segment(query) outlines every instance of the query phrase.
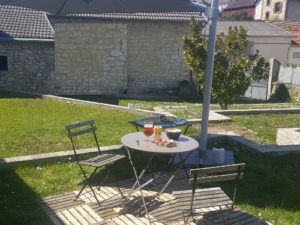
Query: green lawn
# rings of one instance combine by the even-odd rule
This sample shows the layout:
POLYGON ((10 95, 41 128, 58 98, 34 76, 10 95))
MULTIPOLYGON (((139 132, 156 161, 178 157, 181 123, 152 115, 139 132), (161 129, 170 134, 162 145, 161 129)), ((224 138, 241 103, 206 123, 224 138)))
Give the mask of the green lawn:
MULTIPOLYGON (((95 126, 98 128, 97 133, 101 146, 120 144, 120 138, 127 133, 135 131, 135 127, 129 124, 128 121, 135 120, 143 117, 132 114, 106 110, 100 108, 96 108, 65 103, 52 100, 47 100, 27 98, 0 98, 0 137, 0 158, 5 157, 18 156, 32 154, 70 150, 71 146, 66 134, 65 126, 71 123, 93 119, 95 120, 95 126)), ((83 143, 81 147, 95 147, 89 143, 89 139, 85 138, 80 141, 83 143)))
MULTIPOLYGON (((96 126, 99 128, 97 132, 102 145, 120 144, 120 137, 126 133, 135 131, 135 128, 126 122, 140 118, 140 116, 112 111, 34 98, 29 96, 12 95, 6 92, 0 92, 0 157, 66 150, 71 148, 64 128, 66 124, 89 119, 95 119, 96 126)), ((239 207, 276 225, 300 225, 300 155, 292 155, 275 157, 253 153, 249 150, 237 145, 231 146, 225 144, 217 146, 234 151, 236 162, 245 162, 247 166, 245 177, 240 183, 237 201, 239 207)), ((37 203, 38 198, 69 192, 80 189, 82 177, 79 169, 75 162, 62 163, 58 162, 54 164, 28 165, 20 166, 14 170, 0 172, 0 224, 51 224, 46 215, 42 212, 37 203)), ((244 126, 256 132, 258 137, 265 143, 272 143, 276 134, 274 130, 278 127, 299 127, 299 116, 295 114, 277 115, 235 116, 233 124, 240 126, 244 126)), ((111 176, 119 180, 134 176, 127 160, 123 159, 117 166, 110 168, 113 172, 111 176)), ((154 159, 154 170, 158 170, 167 164, 167 157, 154 159)), ((147 158, 145 154, 134 154, 138 169, 142 167, 147 158)), ((198 109, 198 104, 175 102, 164 102, 166 106, 190 106, 198 109)), ((106 174, 107 168, 103 168, 95 179, 94 185, 106 174)), ((227 184, 221 184, 229 195, 231 190, 227 184)), ((151 99, 148 103, 136 100, 136 104, 148 104, 153 107, 151 99)), ((89 145, 87 140, 81 140, 84 147, 95 147, 89 145)), ((190 111, 182 112, 182 116, 187 116, 190 111)), ((128 105, 127 99, 121 104, 128 105)), ((157 100, 156 105, 162 104, 157 100)))
MULTIPOLYGON (((237 125, 245 127, 257 133, 254 141, 260 144, 276 144, 277 128, 295 128, 300 127, 300 114, 262 114, 260 115, 249 115, 229 116, 233 119, 233 123, 237 124, 237 125)), ((230 129, 230 124, 227 124, 227 129, 230 129)))
MULTIPOLYGON (((71 149, 70 142, 66 135, 65 126, 75 122, 94 119, 97 129, 97 135, 100 141, 100 145, 105 146, 109 145, 120 144, 120 138, 127 133, 135 131, 135 127, 127 122, 145 117, 133 114, 107 110, 99 108, 84 106, 50 100, 35 98, 29 95, 24 95, 8 92, 0 91, 0 137, 0 158, 50 152, 62 151, 71 149)), ((91 143, 91 139, 81 138, 82 148, 95 147, 95 145, 91 143)), ((189 134, 193 134, 193 130, 189 129, 189 134)))

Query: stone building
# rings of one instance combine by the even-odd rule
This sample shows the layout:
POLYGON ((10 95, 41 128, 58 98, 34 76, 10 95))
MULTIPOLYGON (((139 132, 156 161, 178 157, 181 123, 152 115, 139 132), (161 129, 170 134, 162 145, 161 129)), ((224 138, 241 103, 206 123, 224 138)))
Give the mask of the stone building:
POLYGON ((24 8, 7 6, 1 6, 0 9, 0 87, 21 90, 34 91, 42 87, 45 90, 51 89, 52 82, 54 81, 54 32, 49 25, 49 23, 43 12, 33 10, 24 8))
MULTIPOLYGON (((162 1, 150 0, 122 0, 125 5, 115 0, 92 1, 54 0, 49 4, 40 0, 5 1, 0 1, 0 88, 4 88, 58 94, 104 94, 143 93, 151 91, 166 90, 177 87, 183 81, 190 81, 190 72, 184 60, 181 40, 189 31, 188 23, 192 15, 201 22, 202 18, 187 0, 166 0, 162 1)), ((293 35, 274 26, 263 22, 247 22, 219 21, 217 33, 226 32, 229 26, 237 25, 246 27, 251 41, 250 52, 258 48, 263 56, 267 59, 275 57, 284 63, 286 59, 286 53, 293 35)))
POLYGON ((260 13, 259 11, 260 17, 255 19, 270 20, 279 20, 284 21, 282 20, 291 21, 300 21, 300 13, 299 15, 300 7, 300 0, 261 0, 262 7, 260 9, 260 13))
POLYGON ((190 73, 184 60, 181 44, 181 38, 189 32, 188 24, 192 15, 201 22, 202 18, 194 7, 188 0, 169 0, 159 1, 137 0, 125 0, 125 5, 113 0, 97 1, 71 1, 56 0, 48 4, 42 4, 41 0, 12 0, 1 4, 0 10, 1 18, 0 28, 4 31, 1 36, 0 45, 26 48, 20 57, 16 55, 22 52, 1 48, 2 54, 8 60, 8 68, 0 72, 0 87, 60 94, 106 94, 137 93, 160 90, 167 90, 178 86, 181 81, 190 80, 190 73), (24 18, 24 23, 12 27, 24 18), (36 29, 45 36, 38 36, 36 29), (44 31, 45 23, 48 30, 44 31), (19 32, 13 33, 14 28, 19 32), (9 37, 5 37, 5 31, 9 37), (24 38, 30 39, 25 42, 24 38), (13 13, 13 17, 8 16, 13 13))

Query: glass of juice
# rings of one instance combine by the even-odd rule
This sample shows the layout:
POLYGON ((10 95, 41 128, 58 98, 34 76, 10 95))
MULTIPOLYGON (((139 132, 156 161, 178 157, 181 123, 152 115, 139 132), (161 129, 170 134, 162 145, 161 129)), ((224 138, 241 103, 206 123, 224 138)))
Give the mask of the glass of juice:
POLYGON ((143 133, 147 138, 147 140, 145 141, 149 142, 149 135, 150 137, 153 133, 153 124, 151 123, 145 123, 143 129, 143 133))
POLYGON ((156 125, 154 126, 154 130, 155 140, 156 140, 160 138, 161 138, 162 130, 162 126, 160 125, 156 125))

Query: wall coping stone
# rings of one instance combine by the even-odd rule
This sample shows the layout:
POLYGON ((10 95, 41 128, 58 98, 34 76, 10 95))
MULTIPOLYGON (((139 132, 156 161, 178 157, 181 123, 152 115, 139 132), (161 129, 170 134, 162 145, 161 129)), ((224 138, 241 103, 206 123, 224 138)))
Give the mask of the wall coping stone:
POLYGON ((280 109, 252 109, 234 110, 214 110, 213 112, 224 115, 241 115, 258 114, 275 114, 286 113, 284 114, 291 113, 300 113, 300 108, 284 108, 280 109))
MULTIPOLYGON (((58 161, 63 162, 68 161, 75 160, 74 155, 74 151, 72 150, 67 150, 69 151, 65 151, 48 153, 39 154, 14 157, 0 159, 0 170, 3 170, 11 168, 21 163, 33 163, 37 162, 39 163, 43 162, 58 161)), ((97 153, 98 149, 95 147, 96 148, 81 149, 77 150, 77 155, 86 155, 90 154, 97 153)), ((100 148, 101 152, 110 151, 120 150, 123 146, 124 145, 113 145, 109 146, 104 146, 100 148)))

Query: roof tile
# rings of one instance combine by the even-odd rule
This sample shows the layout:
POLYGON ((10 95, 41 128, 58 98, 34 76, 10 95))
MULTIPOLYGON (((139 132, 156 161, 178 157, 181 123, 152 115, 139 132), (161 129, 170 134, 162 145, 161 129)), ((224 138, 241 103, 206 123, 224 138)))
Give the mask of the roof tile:
POLYGON ((5 38, 21 38, 44 39, 54 39, 54 34, 52 29, 44 12, 26 8, 21 7, 0 5, 0 37, 5 38))

